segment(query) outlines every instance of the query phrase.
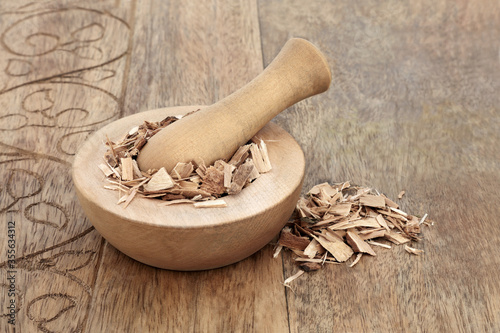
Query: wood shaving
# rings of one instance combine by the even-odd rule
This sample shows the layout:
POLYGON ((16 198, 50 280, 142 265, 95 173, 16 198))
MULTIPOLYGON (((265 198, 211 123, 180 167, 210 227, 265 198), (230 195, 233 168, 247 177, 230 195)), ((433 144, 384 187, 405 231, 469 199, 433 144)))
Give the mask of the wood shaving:
MULTIPOLYGON (((268 172, 272 169, 265 141, 252 139, 248 144, 240 147, 228 161, 219 160, 210 166, 206 166, 202 159, 197 159, 187 163, 179 162, 170 172, 164 169, 156 170, 140 170, 136 161, 141 149, 149 139, 165 127, 182 118, 183 116, 170 116, 159 122, 146 122, 131 129, 118 142, 112 142, 107 136, 105 144, 108 148, 104 155, 104 162, 98 165, 106 178, 104 188, 119 192, 117 204, 122 204, 126 207, 137 197, 144 197, 163 201, 162 205, 169 205, 191 203, 197 208, 218 207, 226 207, 226 202, 220 197, 237 194, 262 174, 268 172)), ((196 111, 184 115, 188 116, 196 111)))
POLYGON ((423 251, 425 250, 413 248, 407 245, 405 245, 404 248, 408 253, 416 255, 420 255, 425 252, 423 251))
POLYGON ((388 249, 393 248, 387 242, 397 245, 404 245, 406 251, 415 255, 421 255, 424 251, 408 246, 409 242, 420 241, 421 225, 433 225, 426 213, 421 219, 404 211, 393 201, 377 191, 369 188, 352 185, 348 182, 331 185, 327 183, 318 184, 311 189, 305 197, 301 197, 297 203, 295 213, 293 217, 282 230, 277 244, 278 248, 290 250, 297 256, 295 260, 300 270, 297 274, 287 279, 284 283, 287 285, 301 274, 319 269, 326 263, 340 263, 345 262, 350 268, 359 263, 364 253, 376 257, 375 247, 379 250, 383 248, 388 249))

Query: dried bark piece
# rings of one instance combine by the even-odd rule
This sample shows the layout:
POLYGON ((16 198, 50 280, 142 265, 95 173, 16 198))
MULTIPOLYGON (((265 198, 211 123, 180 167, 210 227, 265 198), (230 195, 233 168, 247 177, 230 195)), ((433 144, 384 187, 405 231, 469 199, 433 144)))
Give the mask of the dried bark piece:
POLYGON ((195 208, 220 208, 227 207, 227 203, 222 199, 218 199, 216 200, 211 200, 196 202, 193 204, 195 208))
POLYGON ((367 194, 365 194, 360 197, 359 201, 361 205, 366 206, 378 208, 385 208, 385 201, 384 197, 367 194))
POLYGON ((406 218, 408 218, 408 214, 405 212, 399 209, 393 207, 389 207, 389 209, 397 214, 398 214, 406 218))
POLYGON ((404 232, 411 235, 415 235, 420 233, 420 222, 418 218, 414 216, 410 216, 408 223, 406 223, 403 227, 404 232))
POLYGON ((398 195, 398 199, 402 199, 403 195, 404 197, 405 192, 403 189, 398 195))
POLYGON ((397 245, 400 245, 408 242, 411 240, 404 236, 391 230, 391 231, 385 233, 384 238, 388 240, 397 245))
POLYGON ((357 264, 360 260, 363 254, 364 253, 359 252, 361 253, 358 253, 355 259, 349 266, 351 268, 357 264))
POLYGON ((390 229, 386 221, 381 214, 378 214, 376 217, 376 221, 378 222, 380 226, 384 228, 388 231, 390 231, 390 229))
POLYGON ((253 159, 248 159, 246 162, 246 163, 253 164, 254 166, 251 171, 248 177, 245 185, 247 185, 252 182, 261 175, 260 174, 260 173, 255 166, 254 162, 253 159))
POLYGON ((370 240, 368 240, 367 243, 371 245, 377 246, 389 249, 393 248, 389 245, 385 244, 370 240))
POLYGON ((312 239, 304 250, 304 255, 305 255, 310 258, 314 258, 318 252, 319 253, 323 251, 320 251, 323 249, 319 243, 316 239, 312 239))
POLYGON ((223 194, 226 190, 224 186, 224 173, 215 167, 213 166, 209 166, 206 171, 204 177, 202 177, 202 183, 200 189, 206 191, 215 195, 219 195, 223 194))
POLYGON ((143 178, 143 176, 139 168, 136 160, 132 160, 133 166, 134 179, 135 178, 143 178))
POLYGON ((399 208, 399 205, 390 199, 385 196, 384 197, 386 206, 395 208, 399 208))
POLYGON ((153 175, 151 179, 148 183, 144 185, 145 190, 149 192, 151 192, 163 190, 167 189, 172 188, 175 184, 173 180, 169 174, 167 172, 163 166, 160 170, 153 175))
POLYGON ((283 284, 287 287, 290 287, 289 284, 290 283, 302 275, 304 272, 303 270, 299 270, 299 271, 285 280, 283 284))
POLYGON ((199 184, 190 180, 184 180, 177 182, 179 189, 186 190, 194 190, 198 189, 199 184))
POLYGON ((129 195, 126 200, 123 207, 126 208, 131 202, 135 197, 138 191, 138 189, 136 188, 134 188, 129 195))
POLYGON ((307 238, 297 236, 293 234, 290 230, 291 229, 283 229, 280 235, 278 242, 279 245, 284 246, 290 249, 295 249, 303 251, 306 249, 310 242, 307 238))
POLYGON ((238 167, 234 173, 230 189, 228 190, 228 194, 236 194, 240 192, 245 184, 252 171, 254 167, 254 165, 250 163, 245 163, 238 167))
POLYGON ((268 171, 264 162, 262 155, 258 146, 254 143, 250 144, 250 150, 249 148, 252 158, 252 160, 256 168, 259 173, 263 173, 268 171))
POLYGON ((265 167, 264 171, 261 172, 263 173, 268 172, 272 170, 272 165, 269 156, 267 148, 267 146, 264 141, 265 140, 260 140, 259 145, 258 143, 259 147, 264 163, 265 167))
POLYGON ((193 164, 190 162, 188 163, 178 162, 171 172, 173 177, 179 180, 189 178, 193 172, 194 168, 193 164))
POLYGON ((196 167, 195 171, 202 179, 205 175, 205 173, 207 168, 203 160, 204 159, 199 158, 197 159, 194 160, 194 161, 197 167, 196 167))
POLYGON ((375 218, 368 217, 370 218, 364 218, 353 221, 347 221, 338 223, 328 227, 331 230, 342 230, 361 227, 372 228, 377 228, 380 226, 375 218))
POLYGON ((140 151, 147 142, 146 135, 144 134, 145 135, 141 135, 137 140, 134 145, 134 149, 138 151, 140 151))
POLYGON ((330 213, 334 215, 344 216, 348 216, 351 211, 352 207, 352 203, 338 203, 340 204, 333 205, 328 209, 328 213, 330 213))
POLYGON ((308 200, 304 198, 300 198, 298 202, 297 203, 296 208, 298 211, 301 217, 312 217, 316 219, 320 219, 320 216, 313 212, 307 205, 308 200))
POLYGON ((361 252, 369 254, 373 256, 376 256, 376 254, 369 244, 368 244, 354 232, 352 231, 347 231, 346 236, 346 240, 347 242, 352 248, 355 252, 361 252))
POLYGON ((384 215, 390 217, 403 220, 404 221, 408 221, 403 215, 397 214, 390 211, 386 211, 386 210, 379 209, 378 212, 379 213, 384 215))
POLYGON ((381 229, 379 230, 370 231, 366 233, 365 230, 361 232, 359 232, 359 236, 364 240, 369 240, 377 238, 380 238, 385 236, 386 230, 381 229))
POLYGON ((127 158, 122 158, 120 159, 121 163, 122 173, 122 180, 126 181, 133 180, 134 178, 134 172, 133 161, 131 157, 125 157, 127 158))
POLYGON ((249 153, 250 145, 244 145, 239 148, 232 157, 228 163, 233 165, 237 167, 242 164, 246 160, 249 155, 249 153))
POLYGON ((224 166, 223 172, 224 174, 224 187, 226 188, 230 188, 231 186, 231 184, 233 172, 236 168, 235 166, 224 162, 223 166, 224 166))
POLYGON ((407 245, 405 245, 404 248, 408 253, 416 255, 420 255, 424 253, 424 250, 420 249, 413 248, 407 245))
POLYGON ((323 188, 330 188, 331 190, 331 187, 329 183, 325 182, 325 183, 318 184, 312 187, 307 193, 309 195, 318 195, 320 192, 322 187, 323 188))
POLYGON ((350 258, 354 253, 352 249, 346 244, 342 241, 338 240, 327 239, 323 234, 319 236, 313 236, 321 245, 326 250, 339 262, 344 262, 350 258))
POLYGON ((98 165, 99 169, 103 172, 106 177, 108 177, 114 174, 114 171, 106 163, 102 163, 98 165))

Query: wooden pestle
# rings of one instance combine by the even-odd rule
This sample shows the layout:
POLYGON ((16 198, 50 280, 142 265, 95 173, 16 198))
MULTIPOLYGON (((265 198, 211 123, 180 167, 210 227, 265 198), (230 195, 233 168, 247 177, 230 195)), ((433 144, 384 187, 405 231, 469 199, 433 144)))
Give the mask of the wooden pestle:
POLYGON ((316 47, 304 39, 294 38, 289 40, 269 66, 259 75, 245 86, 220 101, 174 123, 157 133, 142 149, 138 157, 138 164, 142 170, 166 168, 170 172, 178 162, 189 162, 201 157, 207 166, 219 159, 229 159, 239 147, 247 142, 275 116, 290 106, 308 97, 327 91, 331 81, 331 73, 326 59, 316 47))

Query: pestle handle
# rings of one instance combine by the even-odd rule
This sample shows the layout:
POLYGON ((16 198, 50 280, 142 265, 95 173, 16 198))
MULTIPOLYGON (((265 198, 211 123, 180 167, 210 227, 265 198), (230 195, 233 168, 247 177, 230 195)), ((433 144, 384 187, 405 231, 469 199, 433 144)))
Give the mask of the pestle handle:
POLYGON ((139 166, 142 170, 166 168, 169 173, 178 162, 189 162, 201 157, 207 166, 219 159, 229 159, 238 148, 247 142, 276 115, 290 106, 308 97, 327 91, 331 81, 331 73, 326 59, 314 45, 304 39, 294 38, 289 40, 269 66, 259 75, 246 85, 218 102, 170 125, 153 136, 142 149, 138 157, 139 166))

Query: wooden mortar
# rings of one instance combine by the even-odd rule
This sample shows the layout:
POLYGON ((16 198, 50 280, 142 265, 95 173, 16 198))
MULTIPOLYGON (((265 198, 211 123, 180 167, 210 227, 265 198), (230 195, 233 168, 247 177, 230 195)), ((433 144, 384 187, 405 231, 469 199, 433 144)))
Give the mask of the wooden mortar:
POLYGON ((72 174, 77 195, 87 217, 104 238, 120 251, 139 261, 156 267, 175 270, 199 270, 220 267, 242 260, 265 246, 282 228, 292 213, 301 191, 305 166, 303 152, 294 139, 277 125, 268 121, 285 108, 309 96, 325 91, 329 86, 331 75, 325 59, 313 45, 303 39, 291 39, 284 47, 280 53, 264 72, 244 87, 212 106, 193 106, 173 107, 141 112, 116 121, 99 130, 84 143, 75 157, 72 174), (255 135, 266 142, 272 167, 271 171, 262 175, 238 194, 224 197, 228 207, 222 208, 195 208, 189 204, 162 206, 160 200, 137 197, 126 209, 117 204, 117 192, 104 189, 104 176, 98 167, 102 160, 106 148, 103 143, 107 135, 112 141, 116 141, 132 128, 146 121, 159 121, 170 115, 185 114, 201 107, 201 111, 175 122, 154 136, 141 152, 138 159, 141 169, 165 167, 170 171, 178 161, 190 161, 197 157, 203 158, 208 164, 219 158, 228 158, 240 145, 244 144, 255 135), (158 140, 152 140, 161 134, 158 140))

